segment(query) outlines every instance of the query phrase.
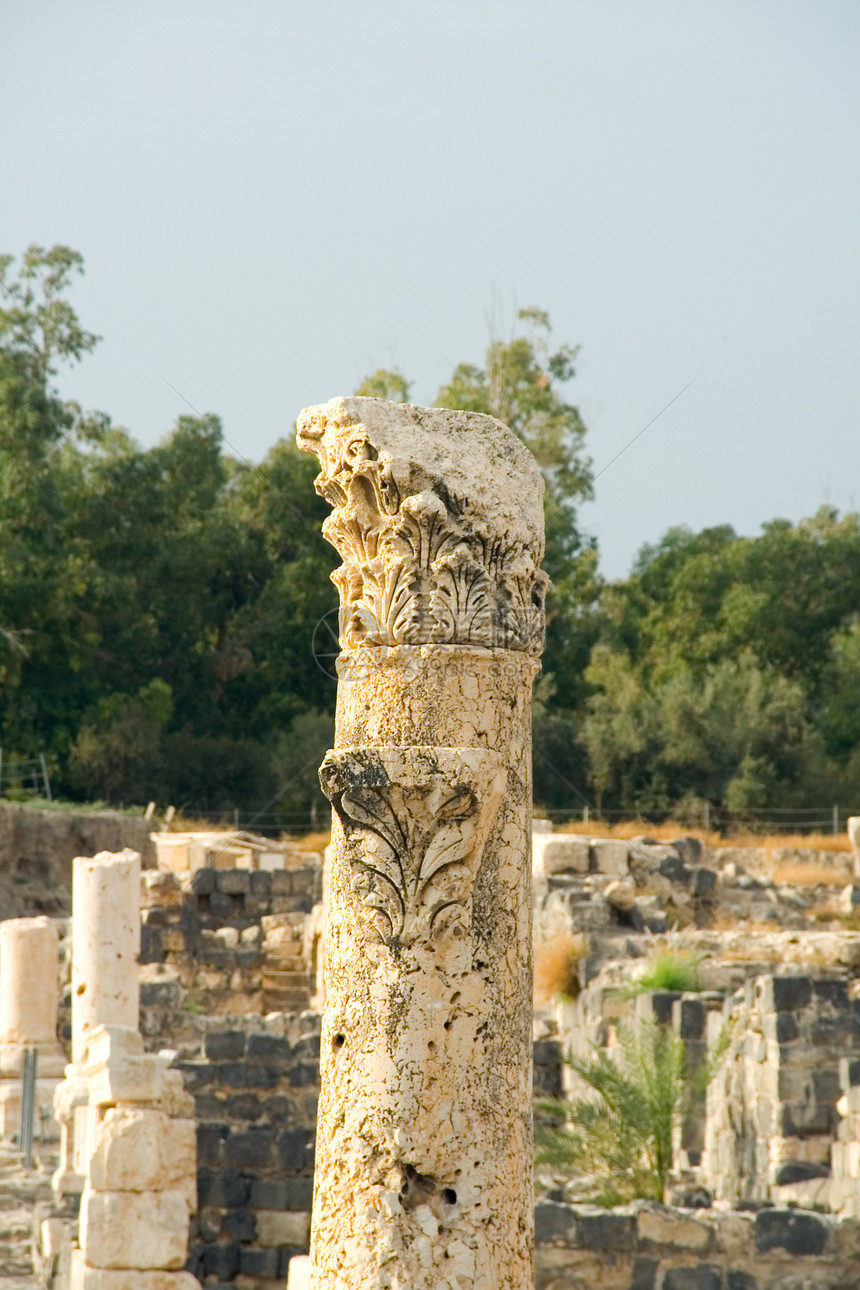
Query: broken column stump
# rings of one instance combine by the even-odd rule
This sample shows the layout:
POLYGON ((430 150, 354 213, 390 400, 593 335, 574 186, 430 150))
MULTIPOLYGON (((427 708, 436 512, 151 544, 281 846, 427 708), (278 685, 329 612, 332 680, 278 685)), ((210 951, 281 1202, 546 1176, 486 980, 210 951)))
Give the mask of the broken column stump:
POLYGON ((20 1139, 21 1082, 25 1051, 29 1048, 37 1050, 36 1113, 36 1133, 56 1137, 59 1129, 50 1114, 54 1089, 64 1073, 65 1057, 57 1037, 59 940, 57 930, 49 917, 33 917, 0 921, 0 1140, 20 1139))
POLYGON ((353 398, 306 410, 298 420, 298 444, 322 461, 315 487, 334 507, 322 530, 344 560, 333 576, 342 596, 336 743, 319 772, 334 811, 316 1173, 311 1246, 312 1290, 422 1289, 519 1290, 532 1283, 533 1216, 531 1097, 531 897, 528 859, 531 809, 531 691, 544 636, 543 481, 532 455, 511 431, 491 417, 353 398))
POLYGON ((140 887, 141 860, 138 853, 128 849, 118 853, 102 852, 94 857, 77 857, 73 863, 73 903, 71 984, 72 990, 72 1061, 54 1095, 54 1110, 61 1127, 60 1164, 51 1182, 57 1195, 81 1192, 84 1181, 92 1124, 87 1085, 80 1069, 91 1033, 103 1025, 119 1025, 137 1031, 139 1019, 140 887))

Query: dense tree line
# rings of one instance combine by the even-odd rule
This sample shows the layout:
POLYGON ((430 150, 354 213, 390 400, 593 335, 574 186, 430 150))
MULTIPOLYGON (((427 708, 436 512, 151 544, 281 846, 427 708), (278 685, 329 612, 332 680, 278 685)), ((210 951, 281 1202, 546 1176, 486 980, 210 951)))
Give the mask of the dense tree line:
MULTIPOLYGON (((327 507, 312 490, 316 463, 284 438, 254 467, 225 451, 218 417, 183 417, 155 448, 142 449, 125 430, 62 399, 55 384, 62 364, 81 360, 96 344, 65 299, 81 257, 62 246, 0 258, 0 741, 5 758, 45 753, 56 790, 72 798, 249 810, 270 801, 287 825, 318 806, 314 767, 331 736, 335 683, 326 659, 336 595, 327 577, 338 559, 319 534, 327 507)), ((534 452, 546 478, 547 569, 553 579, 544 667, 536 689, 535 797, 550 808, 579 806, 578 792, 606 806, 694 815, 705 800, 735 811, 783 803, 860 802, 860 524, 829 510, 797 525, 774 520, 756 537, 739 537, 728 526, 695 533, 679 529, 641 551, 628 580, 603 584, 595 544, 581 529, 577 506, 593 489, 582 418, 564 393, 575 374, 576 349, 552 345, 548 316, 534 309, 522 311, 515 335, 491 340, 483 366, 462 363, 437 395, 437 405, 490 412, 507 422, 534 452)), ((406 400, 410 385, 399 372, 381 370, 366 379, 359 393, 406 400)))

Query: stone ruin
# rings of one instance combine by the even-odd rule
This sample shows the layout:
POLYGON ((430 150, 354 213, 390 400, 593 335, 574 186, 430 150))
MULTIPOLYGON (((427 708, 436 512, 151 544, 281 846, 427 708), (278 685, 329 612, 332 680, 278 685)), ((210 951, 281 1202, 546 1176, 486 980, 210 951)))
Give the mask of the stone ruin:
POLYGON ((342 598, 337 737, 321 771, 333 810, 332 846, 325 856, 215 839, 157 837, 141 860, 130 851, 80 857, 73 865, 73 916, 0 921, 0 1181, 0 1260, 4 1213, 9 1213, 8 1284, 80 1290, 260 1290, 375 1286, 637 1290, 849 1290, 860 1285, 860 891, 860 818, 848 822, 856 854, 711 848, 693 836, 661 841, 558 832, 536 820, 529 868, 528 696, 542 637, 539 490, 532 466, 506 431, 462 415, 343 399, 303 414, 299 441, 321 457, 320 489, 335 508, 326 529, 345 561, 335 576, 342 598), (620 1024, 647 1017, 679 1033, 691 1067, 725 1029, 730 1041, 713 1081, 676 1136, 669 1205, 643 1200, 606 1211, 584 1202, 577 1181, 531 1175, 531 1094, 567 1096, 580 1090, 563 1054, 615 1048, 620 1024), (535 948, 577 945, 565 991, 540 1000, 531 1023, 529 906, 533 903, 535 948), (698 960, 699 989, 623 991, 657 952, 682 950, 698 960), (24 1052, 38 1049, 36 1170, 14 1164, 24 1052), (474 459, 462 450, 465 431, 481 447, 474 459))

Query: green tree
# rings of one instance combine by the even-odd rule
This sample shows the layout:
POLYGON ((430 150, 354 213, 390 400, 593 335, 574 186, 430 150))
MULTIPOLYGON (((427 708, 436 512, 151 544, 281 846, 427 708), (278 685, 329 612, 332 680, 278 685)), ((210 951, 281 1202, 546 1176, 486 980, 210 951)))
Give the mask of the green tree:
POLYGON ((380 368, 363 379, 355 392, 358 396, 375 398, 395 402, 404 403, 408 402, 411 385, 397 368, 389 369, 380 368))
POLYGON ((39 380, 44 384, 55 374, 59 361, 78 361, 98 343, 99 338, 82 327, 72 305, 63 297, 70 287, 73 275, 83 273, 83 256, 69 247, 59 244, 47 249, 32 243, 24 253, 17 276, 13 275, 14 256, 0 254, 0 345, 4 350, 28 357, 39 380))
POLYGON ((160 761, 162 735, 172 712, 171 688, 157 679, 140 688, 136 695, 117 693, 99 703, 95 712, 81 727, 71 753, 70 776, 86 797, 107 801, 112 804, 141 802, 160 796, 164 786, 160 761))

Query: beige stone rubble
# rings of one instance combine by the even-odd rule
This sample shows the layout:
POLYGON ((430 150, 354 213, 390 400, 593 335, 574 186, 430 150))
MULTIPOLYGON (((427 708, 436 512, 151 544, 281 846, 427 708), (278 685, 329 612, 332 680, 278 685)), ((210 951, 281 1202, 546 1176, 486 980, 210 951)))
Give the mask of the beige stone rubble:
MULTIPOLYGON (((127 1277, 149 1272, 165 1278, 183 1268, 187 1259, 190 1215, 196 1206, 196 1123, 190 1116, 194 1103, 184 1091, 180 1073, 169 1069, 169 1056, 145 1053, 140 1033, 127 1027, 103 1026, 92 1031, 79 1070, 87 1085, 89 1118, 84 1149, 86 1181, 81 1200, 79 1235, 80 1256, 73 1265, 72 1290, 91 1285, 94 1290, 114 1290, 113 1282, 100 1280, 96 1273, 107 1269, 127 1277)), ((152 1280, 152 1290, 178 1290, 198 1283, 183 1273, 184 1281, 152 1280)), ((116 1290, 126 1283, 119 1279, 116 1290)))
POLYGON ((321 767, 321 780, 334 808, 317 1155, 310 1284, 316 1290, 395 1289, 519 1290, 532 1282, 531 1083, 530 697, 543 635, 543 480, 530 454, 508 429, 486 416, 344 398, 301 414, 298 445, 320 456, 317 488, 335 508, 324 529, 344 561, 333 577, 342 595, 336 746, 321 767))

